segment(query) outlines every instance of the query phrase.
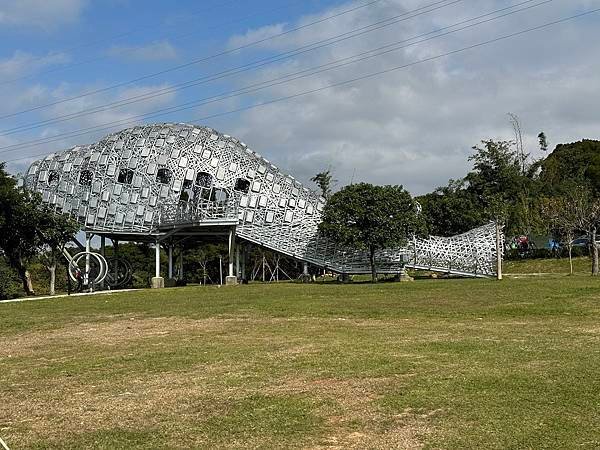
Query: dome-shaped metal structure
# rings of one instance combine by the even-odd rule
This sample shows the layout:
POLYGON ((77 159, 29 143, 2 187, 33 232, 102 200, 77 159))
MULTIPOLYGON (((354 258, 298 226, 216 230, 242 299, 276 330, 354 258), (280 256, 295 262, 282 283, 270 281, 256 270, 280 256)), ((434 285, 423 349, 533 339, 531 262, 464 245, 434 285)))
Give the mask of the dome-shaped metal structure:
MULTIPOLYGON (((57 213, 69 214, 78 220, 87 232, 124 240, 161 241, 170 235, 195 233, 200 229, 230 228, 238 238, 295 258, 340 272, 350 273, 369 272, 368 255, 351 249, 340 249, 319 234, 318 229, 325 200, 235 138, 220 133, 210 128, 185 124, 155 124, 127 129, 110 135, 94 144, 74 147, 64 152, 50 155, 32 164, 25 177, 26 186, 41 193, 43 201, 53 206, 57 213)), ((457 237, 413 240, 407 248, 386 250, 377 255, 379 272, 398 272, 407 254, 410 266, 474 276, 490 276, 495 274, 496 248, 495 228, 489 225, 457 237)))

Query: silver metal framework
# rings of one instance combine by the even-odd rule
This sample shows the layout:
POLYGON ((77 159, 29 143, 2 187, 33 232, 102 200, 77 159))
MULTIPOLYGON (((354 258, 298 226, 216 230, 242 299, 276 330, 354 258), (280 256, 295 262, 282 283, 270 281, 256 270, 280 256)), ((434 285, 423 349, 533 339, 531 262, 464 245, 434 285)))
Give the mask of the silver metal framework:
MULTIPOLYGON (((43 201, 53 206, 56 212, 70 215, 80 222, 86 232, 128 240, 160 242, 171 236, 227 228, 235 231, 235 237, 301 260, 342 273, 369 273, 368 257, 365 253, 336 246, 332 241, 321 236, 318 229, 325 200, 236 139, 207 127, 184 124, 155 124, 127 129, 110 135, 95 144, 74 147, 61 153, 52 154, 32 164, 25 177, 25 186, 41 193, 43 201)), ((377 254, 378 271, 382 273, 397 273, 408 259, 407 267, 420 268, 469 276, 493 276, 496 272, 496 238, 494 225, 490 224, 461 235, 449 238, 414 239, 405 248, 385 250, 377 254)))

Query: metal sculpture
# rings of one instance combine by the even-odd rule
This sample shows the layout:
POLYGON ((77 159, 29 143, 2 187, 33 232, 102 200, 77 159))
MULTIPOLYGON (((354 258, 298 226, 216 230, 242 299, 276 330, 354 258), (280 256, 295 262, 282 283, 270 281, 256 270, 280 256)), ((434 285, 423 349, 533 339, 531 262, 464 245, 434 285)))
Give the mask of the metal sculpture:
POLYGON ((130 263, 125 258, 113 257, 107 260, 108 270, 107 268, 106 282, 111 289, 117 289, 125 287, 130 283, 133 275, 133 269, 130 263))
MULTIPOLYGON (((219 133, 211 128, 184 124, 157 124, 131 128, 110 135, 92 145, 78 146, 35 162, 30 167, 25 178, 26 186, 41 193, 43 201, 53 206, 57 213, 69 214, 79 221, 87 232, 124 240, 156 242, 158 263, 159 243, 181 236, 189 236, 227 231, 230 237, 230 256, 234 251, 236 238, 341 273, 369 273, 368 256, 361 252, 336 246, 334 242, 321 236, 318 229, 325 200, 233 137, 219 133)), ((404 248, 381 251, 377 256, 378 271, 384 273, 398 273, 403 266, 474 276, 494 276, 497 249, 494 225, 487 225, 462 235, 448 238, 415 239, 404 248)), ((233 272, 233 263, 230 257, 230 276, 233 272)))
POLYGON ((95 252, 85 251, 80 252, 72 256, 64 249, 63 254, 68 262, 68 274, 71 280, 77 283, 81 279, 83 286, 90 288, 101 284, 106 278, 108 269, 108 265, 104 256, 95 252))

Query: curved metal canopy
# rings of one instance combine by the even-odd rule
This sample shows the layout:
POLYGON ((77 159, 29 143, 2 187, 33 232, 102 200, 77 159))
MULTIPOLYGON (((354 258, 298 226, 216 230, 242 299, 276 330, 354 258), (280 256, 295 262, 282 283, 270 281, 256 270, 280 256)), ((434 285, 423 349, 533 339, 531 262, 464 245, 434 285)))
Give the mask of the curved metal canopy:
MULTIPOLYGON (((80 222, 86 231, 126 237, 162 236, 175 227, 235 226, 237 236, 275 251, 321 266, 348 273, 369 272, 368 256, 360 251, 338 248, 333 242, 320 236, 318 229, 325 200, 236 139, 207 127, 184 124, 155 124, 127 129, 110 135, 94 144, 74 147, 61 153, 52 154, 32 164, 25 177, 25 186, 41 193, 43 201, 53 206, 56 212, 70 215, 80 222)), ((496 248, 495 226, 490 224, 460 236, 445 238, 414 239, 406 248, 384 250, 377 255, 378 272, 398 272, 407 256, 409 267, 421 268, 472 276, 491 276, 495 274, 496 248)))

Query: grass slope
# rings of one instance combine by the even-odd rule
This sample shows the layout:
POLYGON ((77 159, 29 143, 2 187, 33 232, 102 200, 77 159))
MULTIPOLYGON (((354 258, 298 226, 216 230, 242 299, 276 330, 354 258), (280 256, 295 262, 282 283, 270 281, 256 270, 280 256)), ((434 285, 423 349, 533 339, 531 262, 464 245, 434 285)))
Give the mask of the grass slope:
POLYGON ((408 284, 352 285, 256 285, 221 288, 184 288, 0 305, 0 435, 12 448, 246 448, 250 447, 459 448, 600 448, 600 281, 585 276, 547 278, 490 280, 426 280, 408 284))

